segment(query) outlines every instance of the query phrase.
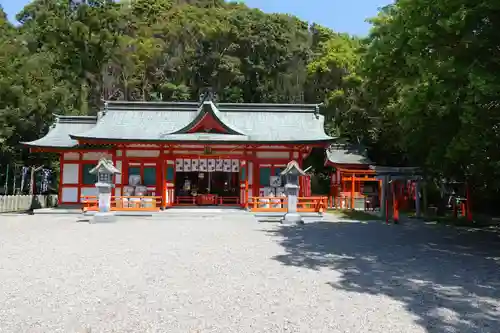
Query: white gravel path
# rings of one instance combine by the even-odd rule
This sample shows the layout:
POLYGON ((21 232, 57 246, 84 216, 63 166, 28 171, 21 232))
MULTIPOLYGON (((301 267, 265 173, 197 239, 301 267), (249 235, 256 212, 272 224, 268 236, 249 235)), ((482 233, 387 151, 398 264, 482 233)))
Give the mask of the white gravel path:
POLYGON ((432 228, 375 224, 324 222, 286 228, 274 223, 257 223, 250 214, 238 213, 169 214, 152 218, 123 218, 114 224, 88 224, 66 215, 0 216, 0 332, 85 332, 90 327, 92 332, 219 332, 223 333, 286 332, 365 333, 369 332, 440 333, 499 332, 500 266, 494 255, 465 248, 457 255, 455 241, 463 242, 457 232, 432 228))

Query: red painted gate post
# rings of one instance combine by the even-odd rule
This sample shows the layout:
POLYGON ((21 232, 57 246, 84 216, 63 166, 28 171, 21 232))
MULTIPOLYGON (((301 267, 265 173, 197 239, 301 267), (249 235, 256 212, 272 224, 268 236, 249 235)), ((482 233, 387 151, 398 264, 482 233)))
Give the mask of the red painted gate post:
POLYGON ((395 224, 398 224, 399 222, 399 211, 398 192, 397 194, 398 189, 397 184, 395 180, 394 179, 392 184, 393 196, 393 220, 395 224))

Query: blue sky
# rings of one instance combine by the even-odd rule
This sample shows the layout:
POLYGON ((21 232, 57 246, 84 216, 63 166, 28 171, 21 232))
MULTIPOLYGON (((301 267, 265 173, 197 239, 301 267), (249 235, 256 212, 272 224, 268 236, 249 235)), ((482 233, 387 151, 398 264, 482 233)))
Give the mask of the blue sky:
MULTIPOLYGON (((247 6, 258 8, 266 12, 279 12, 293 14, 304 20, 321 24, 339 32, 346 32, 362 36, 368 33, 370 26, 365 20, 376 15, 379 8, 392 2, 389 0, 245 0, 247 6)), ((10 20, 14 20, 15 16, 30 0, 0 0, 0 3, 8 15, 10 20)))

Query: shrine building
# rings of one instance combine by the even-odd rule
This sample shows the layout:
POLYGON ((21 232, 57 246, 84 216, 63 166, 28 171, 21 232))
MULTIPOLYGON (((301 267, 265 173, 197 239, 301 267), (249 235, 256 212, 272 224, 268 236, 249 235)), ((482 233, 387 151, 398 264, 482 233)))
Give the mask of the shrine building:
POLYGON ((367 202, 373 204, 379 202, 379 181, 375 176, 375 171, 370 167, 374 164, 367 156, 366 150, 359 145, 343 143, 334 143, 327 148, 326 153, 326 157, 325 166, 333 167, 330 179, 330 195, 333 201, 332 206, 343 209, 366 209, 367 202))
POLYGON ((303 160, 310 154, 313 147, 327 147, 334 139, 324 132, 324 117, 319 114, 319 106, 312 104, 276 104, 216 103, 208 92, 200 102, 151 102, 107 101, 97 116, 58 116, 47 134, 38 140, 22 143, 35 152, 57 152, 60 156, 59 204, 80 204, 85 196, 96 196, 95 177, 88 172, 103 158, 111 160, 121 174, 115 174, 113 196, 152 196, 161 198, 161 208, 179 205, 214 204, 247 206, 250 197, 266 196, 273 191, 275 196, 281 191, 280 184, 271 184, 291 160, 296 160, 302 167, 303 160))

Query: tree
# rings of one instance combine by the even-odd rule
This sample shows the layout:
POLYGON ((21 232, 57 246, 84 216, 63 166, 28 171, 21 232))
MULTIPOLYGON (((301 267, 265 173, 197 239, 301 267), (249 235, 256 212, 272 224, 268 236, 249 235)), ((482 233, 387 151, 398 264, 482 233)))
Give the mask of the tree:
POLYGON ((499 69, 499 40, 495 32, 499 27, 500 5, 492 1, 442 0, 435 1, 425 0, 417 1, 401 0, 383 10, 373 21, 374 25, 363 61, 363 68, 370 90, 371 99, 378 105, 384 125, 381 130, 389 129, 395 140, 391 145, 400 150, 411 164, 424 167, 429 174, 461 180, 468 179, 480 192, 493 194, 500 184, 499 124, 500 112, 497 100, 500 89, 500 80, 495 74, 499 69))

